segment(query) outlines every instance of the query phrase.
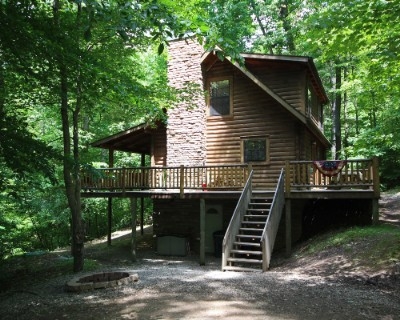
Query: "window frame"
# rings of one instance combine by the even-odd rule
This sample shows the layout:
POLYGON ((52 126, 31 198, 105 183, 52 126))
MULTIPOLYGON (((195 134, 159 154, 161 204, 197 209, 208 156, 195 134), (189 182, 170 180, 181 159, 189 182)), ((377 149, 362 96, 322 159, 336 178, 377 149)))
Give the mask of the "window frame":
POLYGON ((241 162, 244 163, 248 163, 257 165, 258 164, 269 164, 270 162, 270 142, 269 135, 256 135, 252 136, 244 136, 240 138, 240 142, 241 148, 240 153, 241 151, 241 162), (255 160, 245 161, 245 142, 251 140, 265 140, 265 160, 255 160))
POLYGON ((217 119, 231 117, 233 116, 233 77, 231 76, 223 76, 219 77, 214 77, 208 78, 206 83, 207 101, 207 117, 210 119, 217 119), (211 115, 211 83, 216 82, 223 81, 228 79, 229 83, 229 112, 228 114, 220 115, 211 115))

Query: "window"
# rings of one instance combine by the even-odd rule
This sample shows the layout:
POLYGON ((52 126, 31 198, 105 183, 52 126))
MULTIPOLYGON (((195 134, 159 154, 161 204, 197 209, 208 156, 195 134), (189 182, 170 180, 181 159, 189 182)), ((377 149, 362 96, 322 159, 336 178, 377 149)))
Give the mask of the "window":
POLYGON ((266 136, 262 137, 252 137, 242 138, 242 160, 244 163, 253 162, 264 162, 262 163, 268 162, 268 140, 266 136))
POLYGON ((231 89, 231 79, 221 79, 219 80, 213 80, 209 82, 209 116, 225 116, 231 114, 231 100, 232 96, 231 89))

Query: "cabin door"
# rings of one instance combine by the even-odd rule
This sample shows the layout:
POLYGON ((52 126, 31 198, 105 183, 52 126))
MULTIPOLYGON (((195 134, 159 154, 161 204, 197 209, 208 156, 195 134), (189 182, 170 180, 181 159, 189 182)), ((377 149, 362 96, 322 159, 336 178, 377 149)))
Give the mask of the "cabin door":
POLYGON ((222 205, 206 205, 205 229, 205 253, 215 253, 214 242, 214 232, 222 230, 223 226, 222 205))

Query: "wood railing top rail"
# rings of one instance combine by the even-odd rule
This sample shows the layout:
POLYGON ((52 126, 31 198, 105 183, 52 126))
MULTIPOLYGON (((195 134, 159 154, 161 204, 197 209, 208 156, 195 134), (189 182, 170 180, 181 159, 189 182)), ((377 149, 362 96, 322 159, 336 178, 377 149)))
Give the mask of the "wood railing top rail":
POLYGON ((136 169, 134 170, 143 169, 149 169, 147 170, 156 169, 178 169, 183 167, 184 168, 210 168, 231 167, 237 167, 246 168, 249 166, 246 164, 218 164, 220 165, 215 165, 193 166, 189 165, 169 166, 146 166, 124 167, 107 167, 103 168, 89 167, 91 168, 86 167, 83 171, 89 171, 94 170, 92 171, 100 170, 98 171, 107 170, 120 170, 125 169, 123 170, 136 169))
POLYGON ((238 164, 223 164, 219 165, 199 166, 176 166, 166 167, 160 166, 140 167, 102 168, 96 169, 92 167, 81 171, 81 181, 82 189, 97 190, 123 190, 121 191, 136 189, 179 189, 181 193, 186 189, 200 189, 204 190, 213 189, 242 189, 248 176, 250 170, 248 165, 238 164))
POLYGON ((333 161, 331 162, 337 161, 337 162, 341 161, 345 161, 349 163, 354 162, 372 162, 373 159, 345 159, 343 160, 295 160, 287 161, 291 164, 296 164, 309 163, 311 164, 315 162, 316 161, 333 161))

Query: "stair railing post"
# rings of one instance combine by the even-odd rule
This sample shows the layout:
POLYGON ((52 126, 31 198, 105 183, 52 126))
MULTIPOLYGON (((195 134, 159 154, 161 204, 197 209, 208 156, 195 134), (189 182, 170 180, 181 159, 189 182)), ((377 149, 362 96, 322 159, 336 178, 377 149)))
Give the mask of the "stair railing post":
POLYGON ((291 188, 291 175, 290 164, 289 160, 286 160, 285 167, 285 185, 286 197, 288 197, 290 196, 291 188))
POLYGON ((185 179, 184 172, 184 165, 181 165, 180 168, 180 198, 184 198, 184 183, 185 179))

